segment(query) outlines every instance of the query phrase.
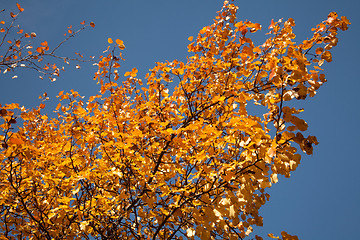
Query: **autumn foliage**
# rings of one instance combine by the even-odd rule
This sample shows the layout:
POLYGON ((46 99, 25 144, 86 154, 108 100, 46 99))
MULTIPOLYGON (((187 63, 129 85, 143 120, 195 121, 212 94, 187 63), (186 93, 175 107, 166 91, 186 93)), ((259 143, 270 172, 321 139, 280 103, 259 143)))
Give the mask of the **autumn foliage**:
MULTIPOLYGON (((246 239, 263 239, 251 234, 253 225, 262 226, 263 220, 258 211, 270 198, 266 190, 278 181, 278 175, 290 176, 300 163, 301 153, 312 154, 314 145, 318 144, 316 137, 303 133, 309 127, 301 117, 302 109, 294 107, 294 102, 311 98, 326 80, 321 67, 323 63, 332 61, 331 50, 337 43, 338 29, 347 30, 349 22, 345 17, 339 18, 335 12, 330 13, 327 19, 312 29, 312 37, 299 43, 295 43, 294 20, 271 22, 267 41, 256 47, 249 36, 262 29, 260 24, 236 20, 237 5, 225 1, 213 24, 202 28, 197 36, 189 38, 187 62, 177 61, 159 63, 147 74, 144 82, 138 78, 136 67, 121 77, 118 70, 122 60, 121 51, 126 47, 122 41, 109 38, 110 50, 100 59, 95 77, 100 90, 98 95, 85 99, 76 91, 60 92, 58 96, 60 101, 55 110, 57 117, 52 118, 43 112, 44 104, 30 110, 13 103, 1 106, 2 131, 0 157, 0 223, 2 239, 26 238, 31 239, 88 239, 92 237, 99 239, 246 239)), ((282 231, 280 238, 269 234, 272 239, 298 239, 282 231)), ((48 50, 43 44, 38 55, 48 50)))

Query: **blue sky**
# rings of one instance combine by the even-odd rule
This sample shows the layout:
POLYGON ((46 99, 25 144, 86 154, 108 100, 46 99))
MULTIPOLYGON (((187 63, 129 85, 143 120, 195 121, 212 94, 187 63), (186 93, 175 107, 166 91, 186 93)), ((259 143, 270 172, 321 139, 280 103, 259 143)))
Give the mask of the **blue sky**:
MULTIPOLYGON (((296 25, 295 32, 298 42, 310 36, 310 29, 326 18, 329 12, 336 11, 340 15, 346 15, 352 24, 347 32, 340 32, 338 45, 333 52, 333 62, 324 66, 328 82, 320 89, 315 97, 303 102, 305 109, 303 116, 309 125, 308 134, 317 136, 320 143, 315 149, 313 156, 304 156, 300 166, 289 179, 282 178, 279 183, 270 189, 271 199, 261 211, 264 218, 264 228, 255 230, 264 235, 271 232, 278 236, 282 230, 298 235, 302 239, 358 239, 360 234, 359 222, 360 208, 360 158, 357 151, 360 145, 359 116, 359 100, 360 78, 358 73, 360 52, 359 43, 360 33, 359 0, 305 0, 301 1, 283 0, 255 0, 249 1, 235 0, 239 8, 238 17, 241 21, 246 19, 262 24, 265 29, 255 36, 254 42, 261 43, 271 19, 294 17, 296 25)), ((122 66, 124 73, 134 67, 139 69, 138 77, 143 78, 149 68, 153 67, 155 62, 177 59, 184 60, 187 55, 188 37, 196 34, 203 26, 210 25, 216 13, 222 6, 222 0, 151 0, 136 0, 131 1, 119 0, 88 1, 82 0, 31 0, 18 2, 25 9, 18 22, 27 32, 36 31, 39 40, 47 40, 51 46, 60 41, 69 25, 78 26, 81 21, 93 21, 97 26, 93 29, 88 29, 67 43, 60 53, 64 55, 72 55, 75 51, 88 55, 100 55, 107 46, 107 37, 122 39, 127 47, 123 53, 126 61, 122 66)), ((96 68, 86 63, 77 71, 73 65, 68 66, 66 72, 55 82, 40 80, 34 72, 22 71, 17 74, 19 78, 11 80, 10 75, 0 75, 0 104, 15 102, 30 108, 39 104, 38 96, 47 91, 50 99, 45 110, 51 112, 57 103, 55 97, 59 91, 73 89, 88 97, 98 92, 97 84, 92 79, 96 68)), ((15 1, 0 0, 0 9, 16 10, 15 1)))

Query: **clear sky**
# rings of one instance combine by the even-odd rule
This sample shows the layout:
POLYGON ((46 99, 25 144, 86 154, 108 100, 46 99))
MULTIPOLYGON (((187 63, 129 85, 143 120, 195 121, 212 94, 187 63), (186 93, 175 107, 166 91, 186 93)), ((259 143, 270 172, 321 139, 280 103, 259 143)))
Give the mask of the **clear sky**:
MULTIPOLYGON (((304 156, 301 165, 292 175, 290 179, 281 178, 279 182, 268 191, 271 195, 270 201, 261 209, 264 220, 264 228, 255 230, 264 235, 271 232, 278 236, 283 229, 291 234, 296 234, 302 239, 325 239, 329 240, 350 239, 359 239, 360 233, 359 221, 360 209, 360 158, 358 152, 360 145, 359 119, 360 115, 359 99, 360 81, 359 73, 360 5, 360 0, 305 0, 301 1, 285 0, 235 0, 239 8, 238 17, 241 21, 246 19, 262 24, 264 29, 261 33, 256 35, 255 42, 260 44, 272 19, 287 18, 291 17, 295 19, 296 42, 311 36, 310 29, 325 19, 330 11, 336 11, 340 16, 346 15, 352 24, 347 32, 340 32, 338 45, 333 52, 333 62, 324 66, 328 82, 319 90, 316 96, 303 102, 305 109, 303 116, 309 125, 308 134, 317 136, 320 144, 314 148, 313 156, 304 156)), ((188 36, 194 36, 204 26, 212 24, 212 20, 222 5, 222 0, 104 0, 100 1, 80 0, 29 0, 19 2, 25 10, 17 23, 27 32, 36 31, 39 40, 47 40, 51 46, 60 41, 69 25, 78 26, 82 20, 95 22, 96 27, 85 31, 67 43, 60 53, 69 55, 76 51, 88 55, 100 55, 107 46, 107 38, 121 38, 126 46, 124 53, 126 62, 121 65, 124 72, 134 67, 139 69, 139 77, 143 79, 148 69, 153 67, 155 62, 177 59, 184 60, 187 55, 188 36)), ((55 82, 40 80, 34 72, 23 71, 18 72, 19 78, 13 79, 6 75, 0 74, 0 104, 15 102, 30 108, 39 104, 38 96, 47 91, 50 98, 45 111, 51 112, 57 103, 55 97, 59 91, 73 89, 88 97, 97 93, 98 89, 96 84, 92 79, 96 68, 85 64, 77 71, 73 65, 68 66, 66 72, 55 82)), ((0 0, 0 9, 16 10, 15 1, 0 0)))

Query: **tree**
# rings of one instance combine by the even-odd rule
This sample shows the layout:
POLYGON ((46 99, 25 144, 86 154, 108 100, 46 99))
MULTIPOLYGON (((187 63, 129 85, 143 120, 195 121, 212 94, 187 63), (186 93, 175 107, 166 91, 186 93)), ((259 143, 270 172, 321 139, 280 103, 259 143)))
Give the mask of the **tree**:
MULTIPOLYGON (((316 26, 312 37, 299 44, 293 42, 295 35, 292 30, 294 20, 271 22, 269 37, 262 45, 256 47, 248 35, 261 29, 260 24, 236 20, 237 6, 226 0, 212 25, 202 28, 196 37, 190 37, 188 62, 177 61, 158 63, 146 76, 146 85, 137 76, 137 68, 125 73, 126 80, 121 80, 118 70, 125 45, 121 40, 108 39, 110 46, 105 56, 101 56, 95 77, 101 92, 85 102, 78 92, 58 93, 59 103, 56 108, 57 117, 52 118, 43 112, 44 102, 32 111, 13 103, 1 106, 2 130, 0 205, 0 223, 4 239, 26 238, 53 239, 78 238, 121 239, 245 239, 252 231, 252 225, 262 226, 259 209, 270 199, 266 189, 278 181, 278 175, 290 176, 300 162, 302 151, 312 155, 313 145, 318 144, 316 137, 302 135, 309 125, 298 115, 304 110, 294 107, 294 102, 315 96, 317 89, 326 81, 321 65, 332 60, 330 50, 338 43, 337 30, 347 30, 349 22, 345 17, 338 18, 335 12, 330 13, 327 20, 316 26), (18 129, 13 129, 19 120, 18 129)), ((298 239, 283 231, 281 239, 298 239)))

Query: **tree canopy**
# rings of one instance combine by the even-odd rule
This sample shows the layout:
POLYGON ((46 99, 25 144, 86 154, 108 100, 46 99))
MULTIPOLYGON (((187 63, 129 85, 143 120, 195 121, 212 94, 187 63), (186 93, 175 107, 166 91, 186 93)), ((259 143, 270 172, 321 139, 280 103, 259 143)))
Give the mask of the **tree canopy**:
MULTIPOLYGON (((238 20, 236 14, 238 7, 229 1, 224 1, 224 5, 215 18, 213 24, 202 28, 197 36, 189 37, 187 61, 159 62, 146 76, 144 82, 138 76, 136 67, 121 77, 118 71, 126 43, 119 39, 108 39, 109 47, 97 63, 98 69, 94 77, 99 86, 99 94, 85 99, 76 91, 58 92, 59 103, 55 110, 56 118, 44 112, 45 102, 32 109, 27 109, 15 103, 0 105, 1 124, 0 177, 0 223, 2 239, 74 239, 230 239, 263 238, 251 234, 254 226, 263 226, 259 210, 269 199, 266 189, 277 183, 279 175, 290 176, 300 163, 301 153, 312 154, 314 145, 319 144, 315 136, 304 135, 309 125, 301 117, 301 101, 313 97, 326 80, 321 65, 332 61, 331 49, 338 44, 338 30, 347 30, 350 23, 346 17, 340 17, 332 11, 326 20, 314 27, 312 37, 299 43, 294 42, 294 19, 272 21, 268 28, 268 38, 262 45, 255 46, 250 35, 262 29, 261 24, 238 20)), ((35 51, 30 51, 32 45, 23 42, 24 38, 32 38, 37 35, 18 32, 21 36, 16 41, 6 40, 6 35, 12 27, 12 23, 0 31, 3 35, 0 71, 15 71, 22 64, 50 77, 57 76, 60 68, 46 61, 47 57, 60 58, 66 62, 73 59, 56 55, 57 47, 50 50, 45 40, 35 51)), ((279 238, 270 233, 268 237, 280 239, 298 239, 283 231, 279 238)), ((80 31, 69 30, 66 40, 80 31)), ((18 16, 11 12, 11 18, 18 16)), ((19 12, 24 10, 18 5, 19 12)))

